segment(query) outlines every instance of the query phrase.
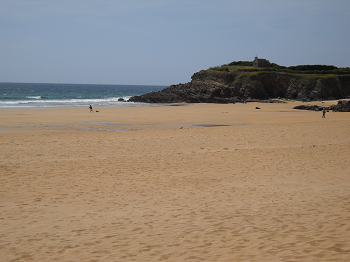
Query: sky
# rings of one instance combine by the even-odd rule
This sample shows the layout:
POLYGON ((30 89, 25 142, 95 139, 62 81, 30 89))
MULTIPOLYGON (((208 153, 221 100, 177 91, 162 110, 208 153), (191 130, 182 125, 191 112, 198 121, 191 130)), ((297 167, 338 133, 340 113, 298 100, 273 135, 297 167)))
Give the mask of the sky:
POLYGON ((253 61, 256 55, 283 66, 307 64, 319 64, 334 65, 338 67, 350 67, 350 0, 344 0, 105 0, 0 0, 0 82, 63 83, 135 85, 168 85, 189 82, 195 72, 235 61, 253 61))

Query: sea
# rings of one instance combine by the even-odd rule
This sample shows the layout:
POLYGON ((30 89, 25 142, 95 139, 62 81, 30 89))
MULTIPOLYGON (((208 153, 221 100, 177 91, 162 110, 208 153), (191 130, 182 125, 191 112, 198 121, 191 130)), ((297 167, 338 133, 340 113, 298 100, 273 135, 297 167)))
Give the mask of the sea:
POLYGON ((23 83, 8 83, 0 82, 0 110, 11 109, 43 109, 66 108, 87 108, 91 105, 93 108, 106 107, 143 106, 149 106, 149 104, 141 103, 127 102, 131 96, 140 95, 154 91, 159 91, 167 87, 166 86, 138 85, 114 85, 92 84, 77 84, 23 83), (126 102, 119 101, 121 97, 126 102))

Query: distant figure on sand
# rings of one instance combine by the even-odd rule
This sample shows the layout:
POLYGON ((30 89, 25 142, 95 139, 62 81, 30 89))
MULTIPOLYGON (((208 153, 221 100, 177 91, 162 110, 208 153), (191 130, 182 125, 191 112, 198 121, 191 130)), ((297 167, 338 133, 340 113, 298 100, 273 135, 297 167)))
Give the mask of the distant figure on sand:
POLYGON ((326 111, 324 107, 322 113, 322 118, 325 118, 326 111))
POLYGON ((91 104, 89 107, 90 111, 90 113, 93 112, 91 104))

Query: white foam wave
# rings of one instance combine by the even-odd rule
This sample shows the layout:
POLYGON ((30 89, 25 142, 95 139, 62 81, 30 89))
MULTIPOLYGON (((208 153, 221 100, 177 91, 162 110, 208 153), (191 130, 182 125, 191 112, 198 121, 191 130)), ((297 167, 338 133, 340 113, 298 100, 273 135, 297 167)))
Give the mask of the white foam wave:
POLYGON ((0 109, 17 109, 40 108, 85 108, 92 104, 93 108, 104 107, 112 107, 135 106, 147 106, 147 104, 141 103, 127 102, 131 96, 125 97, 114 97, 103 99, 63 99, 59 100, 47 99, 43 99, 33 98, 29 100, 18 100, 0 101, 0 109), (120 98, 124 99, 124 101, 119 101, 120 98))
POLYGON ((32 99, 41 99, 41 96, 28 96, 25 98, 32 99))

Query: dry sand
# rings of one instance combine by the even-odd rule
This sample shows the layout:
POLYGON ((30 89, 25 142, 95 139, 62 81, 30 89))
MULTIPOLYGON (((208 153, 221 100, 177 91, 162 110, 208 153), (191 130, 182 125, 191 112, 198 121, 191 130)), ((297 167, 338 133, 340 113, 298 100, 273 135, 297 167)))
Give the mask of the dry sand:
POLYGON ((227 105, 197 104, 174 106, 112 108, 100 108, 98 113, 89 113, 89 109, 23 110, 0 110, 0 261, 9 261, 350 261, 350 113, 327 113, 324 120, 321 112, 292 110, 292 107, 302 103, 289 102, 282 104, 261 104, 255 103, 227 105))

